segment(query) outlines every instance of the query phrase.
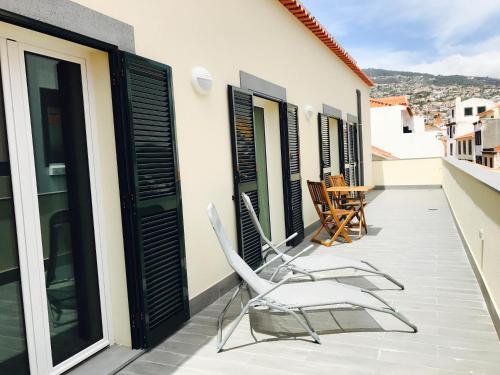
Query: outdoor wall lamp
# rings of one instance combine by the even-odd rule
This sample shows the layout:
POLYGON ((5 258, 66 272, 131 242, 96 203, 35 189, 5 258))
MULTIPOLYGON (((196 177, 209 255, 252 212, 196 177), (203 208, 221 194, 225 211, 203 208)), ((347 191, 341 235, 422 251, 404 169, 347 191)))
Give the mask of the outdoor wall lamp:
POLYGON ((212 75, 210 73, 206 68, 198 66, 193 69, 191 73, 191 80, 193 87, 195 91, 202 95, 207 95, 211 90, 213 83, 212 75))
POLYGON ((309 104, 308 104, 304 106, 304 111, 305 115, 308 120, 313 116, 314 112, 314 108, 309 104))

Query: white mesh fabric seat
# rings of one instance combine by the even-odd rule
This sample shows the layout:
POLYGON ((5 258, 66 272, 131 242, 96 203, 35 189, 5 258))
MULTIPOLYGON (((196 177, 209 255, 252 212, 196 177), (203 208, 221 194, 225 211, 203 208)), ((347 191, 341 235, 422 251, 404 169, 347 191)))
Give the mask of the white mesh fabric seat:
POLYGON ((250 299, 230 327, 229 331, 223 339, 222 334, 223 318, 229 306, 236 296, 238 289, 233 295, 219 316, 218 321, 218 340, 217 351, 221 350, 234 330, 250 307, 261 306, 266 306, 273 310, 290 313, 297 321, 311 336, 315 342, 320 343, 319 337, 312 327, 306 313, 306 309, 323 306, 343 305, 347 304, 352 306, 359 307, 390 314, 409 326, 416 332, 417 328, 396 311, 381 298, 370 291, 330 281, 300 282, 284 284, 289 280, 285 279, 276 284, 262 278, 244 262, 233 248, 221 223, 217 212, 213 204, 210 204, 207 209, 210 221, 229 264, 234 270, 247 284, 249 288, 258 295, 250 299), (303 320, 299 318, 298 313, 302 315, 303 320))
POLYGON ((405 287, 391 276, 378 270, 375 266, 364 260, 356 260, 345 257, 341 257, 334 254, 314 254, 306 256, 292 256, 285 254, 279 250, 279 246, 274 245, 266 236, 260 224, 259 220, 249 197, 243 192, 242 197, 245 206, 249 213, 253 224, 266 244, 268 245, 270 250, 280 256, 284 263, 276 268, 270 279, 272 281, 277 274, 283 269, 287 269, 295 273, 301 273, 309 276, 314 281, 316 278, 315 274, 322 272, 349 269, 361 271, 380 276, 385 278, 393 283, 403 290, 405 287))
POLYGON ((367 293, 361 289, 333 281, 325 280, 321 280, 313 283, 307 282, 297 282, 284 284, 267 295, 267 298, 276 303, 287 305, 291 308, 318 306, 326 305, 324 303, 356 305, 360 306, 373 305, 386 309, 387 305, 374 298, 372 294, 367 293))
POLYGON ((340 256, 331 254, 317 254, 306 256, 296 258, 292 260, 292 256, 283 253, 282 259, 286 262, 290 262, 289 264, 296 266, 300 268, 312 270, 317 269, 320 264, 324 268, 348 268, 353 267, 362 268, 366 268, 366 263, 345 257, 340 256))

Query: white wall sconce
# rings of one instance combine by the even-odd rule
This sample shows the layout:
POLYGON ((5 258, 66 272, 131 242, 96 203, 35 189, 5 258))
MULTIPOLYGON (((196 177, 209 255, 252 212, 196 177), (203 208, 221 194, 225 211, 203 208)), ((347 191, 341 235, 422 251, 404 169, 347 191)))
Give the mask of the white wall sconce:
POLYGON ((305 115, 308 120, 311 119, 314 113, 314 108, 309 104, 308 104, 304 106, 304 111, 305 115))
POLYGON ((197 67, 193 68, 191 75, 191 79, 193 87, 195 91, 202 95, 207 95, 211 90, 213 83, 212 75, 210 73, 205 67, 197 67))

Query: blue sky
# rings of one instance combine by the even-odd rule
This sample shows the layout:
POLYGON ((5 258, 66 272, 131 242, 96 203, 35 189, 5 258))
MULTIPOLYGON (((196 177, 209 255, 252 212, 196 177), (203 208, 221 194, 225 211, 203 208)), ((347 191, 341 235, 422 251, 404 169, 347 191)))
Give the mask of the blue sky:
POLYGON ((500 79, 500 0, 337 0, 302 0, 303 4, 352 56, 362 68, 372 67, 389 69, 425 72, 436 74, 458 74, 495 77, 500 79))

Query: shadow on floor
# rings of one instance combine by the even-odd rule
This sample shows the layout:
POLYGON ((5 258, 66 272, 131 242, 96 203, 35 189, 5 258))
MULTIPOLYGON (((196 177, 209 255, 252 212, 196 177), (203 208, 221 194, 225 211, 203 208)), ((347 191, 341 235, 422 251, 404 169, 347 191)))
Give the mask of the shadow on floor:
MULTIPOLYGON (((248 313, 251 338, 243 344, 231 345, 230 340, 223 351, 225 352, 265 342, 284 340, 302 340, 314 343, 312 339, 300 324, 289 314, 258 307, 252 308, 248 313)), ((318 308, 308 311, 308 317, 312 326, 319 335, 348 333, 349 332, 411 332, 403 329, 384 329, 364 308, 346 307, 338 307, 336 308, 318 308)), ((240 306, 248 301, 249 295, 246 290, 242 290, 240 297, 234 300, 226 315, 223 326, 224 330, 230 325, 240 312, 240 306)), ((368 288, 371 284, 372 289, 379 289, 363 277, 343 277, 352 285, 361 285, 368 288), (358 279, 357 283, 353 279, 358 279), (361 279, 365 280, 363 284, 361 279)))

